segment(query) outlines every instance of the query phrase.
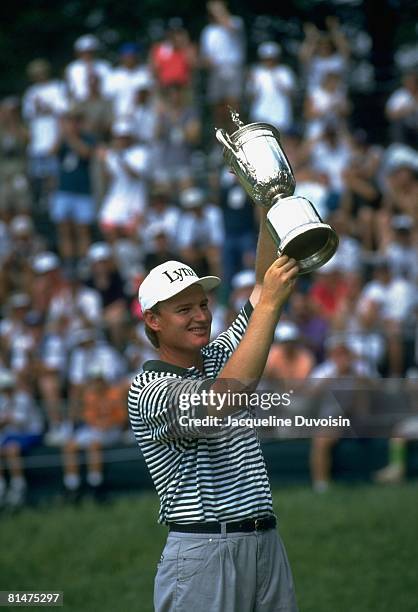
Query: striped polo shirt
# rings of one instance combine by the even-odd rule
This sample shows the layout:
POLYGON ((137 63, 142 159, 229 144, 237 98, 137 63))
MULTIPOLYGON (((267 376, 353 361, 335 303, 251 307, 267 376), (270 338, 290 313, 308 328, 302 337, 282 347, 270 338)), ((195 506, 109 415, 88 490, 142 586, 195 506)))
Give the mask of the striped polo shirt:
MULTIPOLYGON (((248 302, 228 329, 202 349, 203 372, 194 367, 184 368, 156 360, 145 363, 141 372, 136 376, 131 385, 128 402, 131 425, 148 467, 160 499, 159 523, 175 522, 184 523, 215 521, 233 521, 251 517, 258 518, 273 514, 271 492, 265 464, 257 434, 253 428, 216 428, 217 432, 205 435, 205 430, 190 426, 178 427, 178 404, 174 405, 171 399, 182 393, 192 393, 213 382, 243 337, 252 311, 252 305, 248 302)), ((197 416, 204 416, 200 405, 196 410, 197 416)))

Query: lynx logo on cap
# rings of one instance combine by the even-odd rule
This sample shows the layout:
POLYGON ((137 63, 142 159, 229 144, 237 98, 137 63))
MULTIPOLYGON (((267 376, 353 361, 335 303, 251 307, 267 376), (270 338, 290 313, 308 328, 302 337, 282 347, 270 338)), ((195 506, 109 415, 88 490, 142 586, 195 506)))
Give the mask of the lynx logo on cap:
POLYGON ((151 270, 139 287, 138 296, 139 301, 142 311, 152 308, 159 302, 164 301, 176 295, 191 285, 196 284, 202 285, 203 290, 208 291, 216 287, 220 284, 220 278, 213 276, 207 276, 199 278, 193 269, 181 262, 171 260, 158 266, 151 270))

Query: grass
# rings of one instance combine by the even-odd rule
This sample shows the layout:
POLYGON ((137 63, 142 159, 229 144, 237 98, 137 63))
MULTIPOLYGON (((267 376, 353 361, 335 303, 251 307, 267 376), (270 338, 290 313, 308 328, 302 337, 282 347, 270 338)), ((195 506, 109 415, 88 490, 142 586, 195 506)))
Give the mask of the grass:
MULTIPOLYGON (((371 486, 336 487, 320 497, 306 488, 287 488, 274 491, 282 538, 285 542, 293 570, 301 612, 418 612, 418 584, 416 574, 418 563, 418 524, 417 517, 418 493, 416 482, 391 488, 379 488, 371 486)), ((64 609, 76 612, 130 612, 152 612, 152 592, 155 570, 165 539, 165 529, 156 524, 158 501, 152 494, 119 498, 109 505, 98 506, 87 502, 78 508, 59 506, 23 510, 18 516, 1 516, 0 590, 64 590, 64 609)))

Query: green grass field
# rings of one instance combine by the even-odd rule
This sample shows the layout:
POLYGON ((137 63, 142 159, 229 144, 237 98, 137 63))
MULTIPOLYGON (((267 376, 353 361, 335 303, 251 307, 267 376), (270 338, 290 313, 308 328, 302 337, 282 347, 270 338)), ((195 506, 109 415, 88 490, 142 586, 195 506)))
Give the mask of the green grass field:
MULTIPOLYGON (((418 612, 418 519, 418 491, 417 482, 391 488, 379 488, 370 486, 336 487, 322 496, 315 495, 307 488, 274 489, 274 498, 280 522, 280 532, 285 542, 295 577, 300 612, 418 612)), ((97 506, 90 502, 78 508, 57 506, 26 510, 15 516, 2 516, 0 525, 1 537, 0 590, 64 590, 64 609, 79 612, 89 611, 112 612, 151 612, 154 573, 166 535, 165 529, 156 524, 158 501, 153 494, 119 498, 109 505, 97 506)))

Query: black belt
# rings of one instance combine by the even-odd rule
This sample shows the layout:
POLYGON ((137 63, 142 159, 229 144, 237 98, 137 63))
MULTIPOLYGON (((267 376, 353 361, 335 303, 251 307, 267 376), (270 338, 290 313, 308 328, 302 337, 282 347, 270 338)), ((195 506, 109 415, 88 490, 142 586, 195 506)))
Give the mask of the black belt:
MULTIPOLYGON (((230 522, 226 523, 226 532, 243 532, 264 531, 276 528, 276 518, 273 516, 256 519, 245 519, 241 521, 230 522)), ((222 530, 220 522, 207 522, 183 524, 173 522, 175 523, 168 523, 169 531, 189 533, 221 533, 222 530)))

